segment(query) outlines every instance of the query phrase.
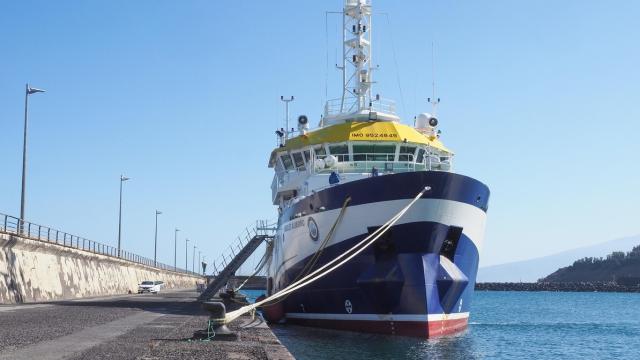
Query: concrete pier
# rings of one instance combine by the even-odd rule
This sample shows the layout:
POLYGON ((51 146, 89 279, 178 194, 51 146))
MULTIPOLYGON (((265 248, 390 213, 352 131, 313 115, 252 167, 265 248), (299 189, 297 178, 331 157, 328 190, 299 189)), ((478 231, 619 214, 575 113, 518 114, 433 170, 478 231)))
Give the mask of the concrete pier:
POLYGON ((79 300, 37 304, 9 305, 0 306, 0 360, 40 359, 45 360, 74 359, 280 359, 294 359, 262 321, 245 316, 231 323, 229 327, 238 334, 235 338, 215 339, 205 342, 198 334, 207 327, 208 315, 195 300, 197 296, 196 291, 166 291, 157 295, 149 294, 79 300))

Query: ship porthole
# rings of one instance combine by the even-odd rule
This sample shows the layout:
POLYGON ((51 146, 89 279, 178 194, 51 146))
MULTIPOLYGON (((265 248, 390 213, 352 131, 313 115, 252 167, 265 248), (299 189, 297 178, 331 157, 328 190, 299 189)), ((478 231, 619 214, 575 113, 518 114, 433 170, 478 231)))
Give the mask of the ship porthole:
POLYGON ((309 216, 307 224, 309 232, 309 234, 312 240, 317 241, 319 237, 319 230, 317 224, 313 218, 309 216))
POLYGON ((344 305, 345 305, 345 309, 348 314, 351 314, 353 310, 353 307, 351 301, 348 299, 346 299, 344 305))

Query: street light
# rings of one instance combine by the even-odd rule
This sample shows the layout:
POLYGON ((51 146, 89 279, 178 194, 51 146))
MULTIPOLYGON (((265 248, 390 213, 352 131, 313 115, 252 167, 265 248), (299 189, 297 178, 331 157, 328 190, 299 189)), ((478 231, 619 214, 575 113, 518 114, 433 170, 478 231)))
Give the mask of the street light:
POLYGON ((188 244, 190 240, 189 239, 185 239, 185 272, 188 272, 188 244))
POLYGON ((157 244, 158 224, 158 215, 162 214, 162 212, 158 210, 156 210, 155 213, 155 233, 154 252, 154 266, 158 267, 157 266, 157 244))
POLYGON ((118 236, 118 257, 120 257, 121 253, 121 236, 122 204, 122 198, 123 184, 126 180, 127 181, 131 179, 121 174, 120 179, 120 186, 119 215, 118 236))
POLYGON ((200 267, 201 265, 201 250, 198 250, 198 256, 199 254, 198 258, 199 260, 198 262, 200 267))
POLYGON ((22 233, 23 225, 25 219, 26 179, 27 153, 27 141, 28 119, 28 103, 29 95, 41 92, 45 92, 45 90, 30 87, 29 84, 26 84, 25 93, 24 125, 23 142, 22 182, 21 191, 21 200, 19 228, 20 228, 20 233, 22 233))
POLYGON ((195 251, 197 247, 197 245, 196 247, 194 243, 193 247, 192 262, 192 272, 196 273, 195 272, 195 251))
POLYGON ((177 271, 177 234, 180 230, 177 228, 175 228, 174 237, 174 270, 177 271))

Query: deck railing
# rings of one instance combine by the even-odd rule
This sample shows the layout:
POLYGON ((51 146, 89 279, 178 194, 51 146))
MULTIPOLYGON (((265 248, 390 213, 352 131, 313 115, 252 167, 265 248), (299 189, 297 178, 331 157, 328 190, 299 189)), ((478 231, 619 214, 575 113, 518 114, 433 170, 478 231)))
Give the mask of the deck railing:
MULTIPOLYGON (((352 113, 358 110, 359 106, 358 98, 347 98, 343 100, 340 98, 328 100, 325 104, 324 114, 325 118, 339 115, 352 113)), ((380 112, 395 115, 396 113, 396 105, 393 100, 385 99, 372 100, 370 104, 364 104, 363 107, 373 112, 380 112)))
POLYGON ((36 224, 26 221, 20 221, 20 219, 12 216, 0 213, 0 233, 15 235, 33 240, 81 250, 116 258, 160 269, 195 275, 200 275, 194 272, 157 262, 152 259, 135 254, 121 249, 119 256, 117 248, 52 228, 45 226, 36 224))

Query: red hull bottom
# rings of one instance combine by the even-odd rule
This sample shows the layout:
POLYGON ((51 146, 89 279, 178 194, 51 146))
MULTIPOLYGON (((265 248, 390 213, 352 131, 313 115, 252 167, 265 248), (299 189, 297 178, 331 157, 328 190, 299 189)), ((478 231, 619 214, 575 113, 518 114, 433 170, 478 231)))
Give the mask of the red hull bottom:
POLYGON ((383 321, 361 320, 337 320, 315 319, 287 318, 287 323, 306 326, 359 332, 429 338, 455 334, 465 330, 468 324, 468 318, 455 319, 431 321, 383 321))

